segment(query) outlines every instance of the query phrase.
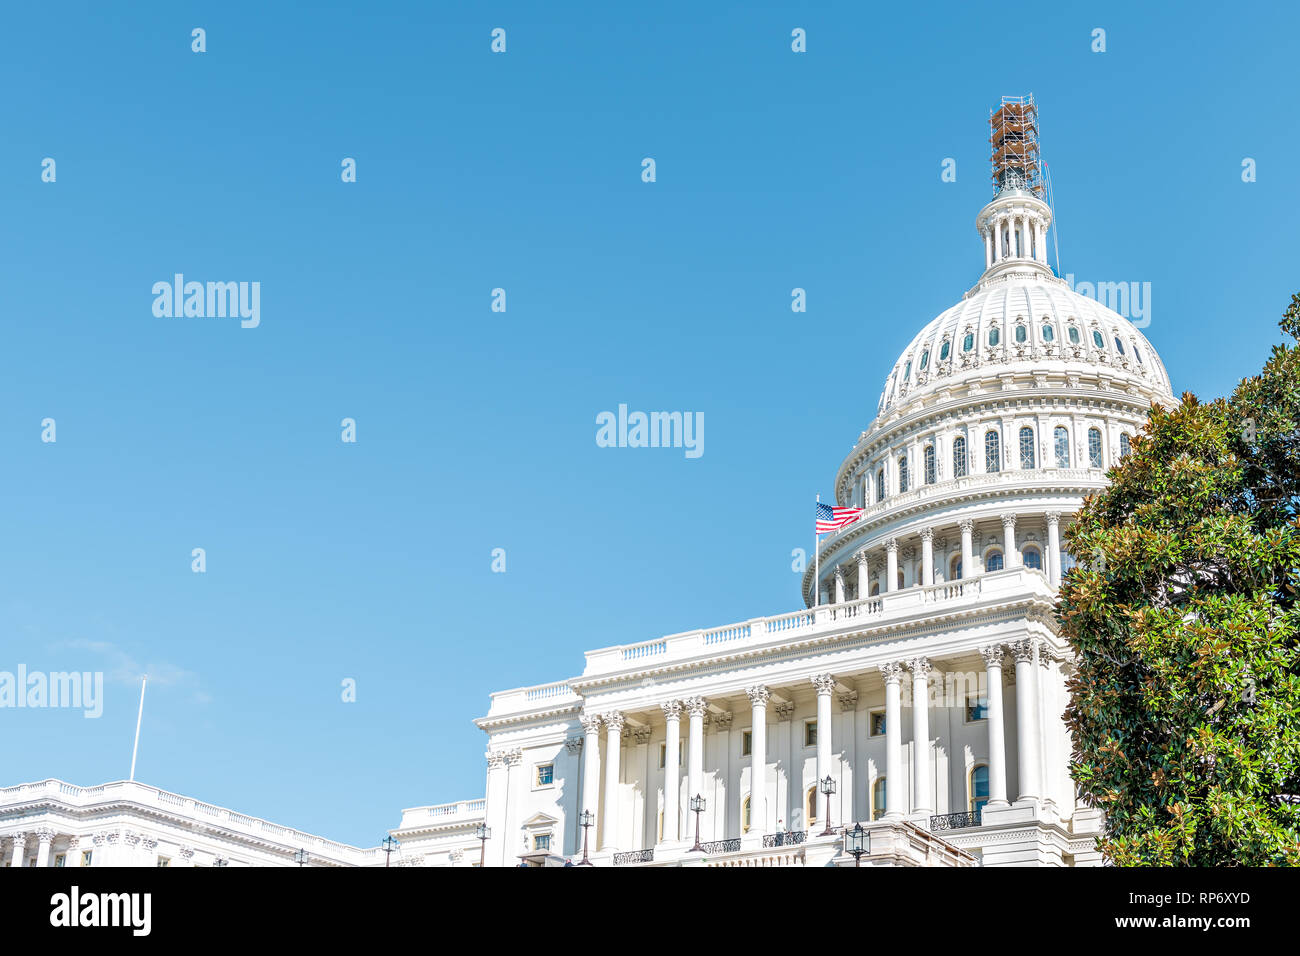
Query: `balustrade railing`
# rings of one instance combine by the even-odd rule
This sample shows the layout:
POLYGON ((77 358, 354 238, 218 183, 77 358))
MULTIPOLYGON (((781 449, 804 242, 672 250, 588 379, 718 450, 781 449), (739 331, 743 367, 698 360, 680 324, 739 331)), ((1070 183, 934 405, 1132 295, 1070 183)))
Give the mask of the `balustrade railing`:
POLYGON ((771 848, 799 845, 806 843, 808 831, 783 831, 765 835, 763 839, 763 848, 771 848))
POLYGON ((741 838, 732 838, 728 839, 715 841, 700 844, 700 850, 706 854, 731 853, 740 852, 741 848, 741 838))
POLYGON ((982 825, 982 810, 936 815, 932 815, 930 819, 930 828, 932 832, 937 832, 960 829, 978 826, 982 825))
POLYGON ((615 866, 631 864, 652 862, 654 858, 654 849, 644 850, 620 853, 615 853, 613 857, 613 863, 615 866))

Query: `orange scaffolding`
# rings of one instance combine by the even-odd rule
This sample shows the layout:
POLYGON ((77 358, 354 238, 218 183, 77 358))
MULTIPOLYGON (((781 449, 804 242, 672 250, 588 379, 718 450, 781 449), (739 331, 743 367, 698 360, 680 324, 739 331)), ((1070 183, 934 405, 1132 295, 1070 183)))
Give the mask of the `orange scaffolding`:
POLYGON ((1043 191, 1040 165, 1038 115, 1033 94, 1021 97, 1002 97, 1000 108, 990 114, 992 180, 996 190, 1019 187, 1041 196, 1043 191))

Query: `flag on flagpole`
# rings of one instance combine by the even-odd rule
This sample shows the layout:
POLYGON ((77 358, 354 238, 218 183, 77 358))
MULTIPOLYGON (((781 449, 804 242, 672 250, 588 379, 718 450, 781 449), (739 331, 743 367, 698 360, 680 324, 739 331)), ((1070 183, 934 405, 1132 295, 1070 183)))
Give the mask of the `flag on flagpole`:
POLYGON ((816 508, 816 534, 829 533, 852 523, 860 517, 865 509, 848 507, 836 507, 818 502, 816 508))

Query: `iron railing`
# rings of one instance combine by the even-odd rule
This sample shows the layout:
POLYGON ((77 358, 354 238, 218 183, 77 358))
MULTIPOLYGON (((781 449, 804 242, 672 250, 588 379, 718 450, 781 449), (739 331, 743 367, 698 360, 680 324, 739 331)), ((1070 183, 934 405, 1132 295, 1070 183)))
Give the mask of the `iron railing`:
POLYGON ((930 816, 930 830, 935 832, 980 826, 982 822, 982 810, 973 811, 930 816))
POLYGON ((652 849, 613 854, 613 864, 616 866, 630 864, 652 862, 654 858, 654 849, 652 849))
POLYGON ((700 850, 706 854, 735 853, 741 850, 741 838, 732 838, 723 840, 709 842, 700 844, 700 850))
POLYGON ((765 835, 763 841, 763 848, 772 848, 805 844, 808 835, 807 831, 784 831, 776 833, 765 835))

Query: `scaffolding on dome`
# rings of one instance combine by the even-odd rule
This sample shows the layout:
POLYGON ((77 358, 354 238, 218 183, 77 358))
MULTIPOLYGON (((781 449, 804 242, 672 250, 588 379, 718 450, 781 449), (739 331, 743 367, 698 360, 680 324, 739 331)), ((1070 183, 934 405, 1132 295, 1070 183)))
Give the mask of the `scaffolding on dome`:
POLYGON ((992 179, 996 192, 1010 188, 1023 188, 1042 198, 1043 189, 1039 145, 1038 115, 1034 96, 1030 95, 1020 97, 1002 97, 1000 108, 990 114, 992 179))

